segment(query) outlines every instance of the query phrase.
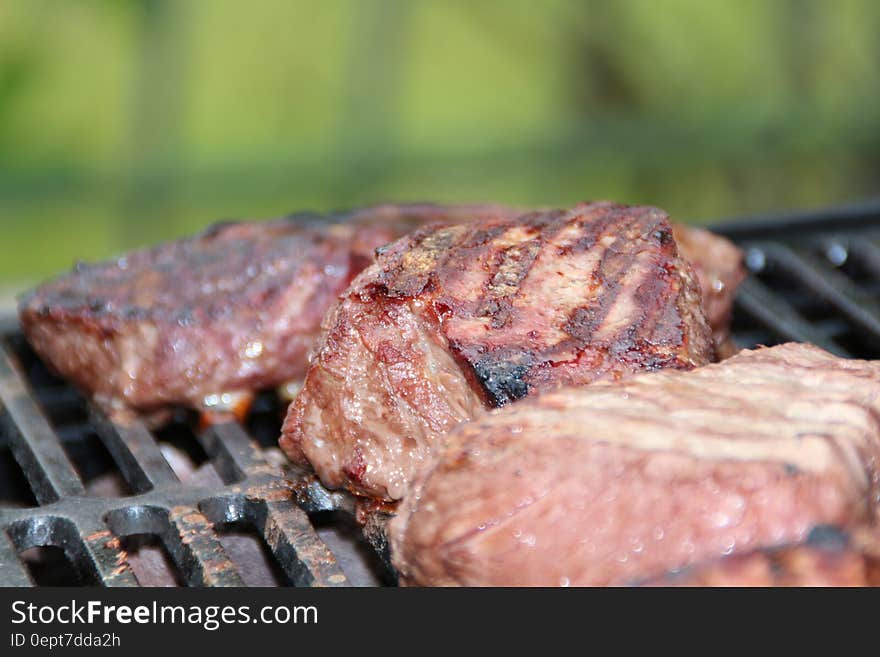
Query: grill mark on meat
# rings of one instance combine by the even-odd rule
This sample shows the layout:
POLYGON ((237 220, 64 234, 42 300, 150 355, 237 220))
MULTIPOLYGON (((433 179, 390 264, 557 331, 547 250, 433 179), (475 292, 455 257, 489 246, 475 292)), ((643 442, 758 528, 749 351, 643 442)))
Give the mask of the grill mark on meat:
POLYGON ((526 243, 513 245, 499 252, 497 259, 496 272, 487 284, 484 300, 476 315, 490 318, 490 327, 495 329, 504 327, 509 322, 512 309, 512 301, 519 292, 521 282, 526 276, 532 266, 540 248, 540 241, 532 240, 526 243))
MULTIPOLYGON (((636 338, 641 328, 653 324, 654 344, 676 344, 686 340, 675 306, 668 303, 669 298, 679 291, 672 267, 668 265, 662 272, 648 267, 644 271, 631 268, 640 254, 619 249, 629 239, 628 228, 652 212, 650 208, 624 216, 629 220, 614 233, 613 241, 602 251, 600 260, 592 274, 594 288, 602 287, 602 293, 594 295, 593 304, 574 308, 564 326, 564 331, 571 337, 560 340, 555 350, 559 354, 573 353, 574 357, 567 362, 576 362, 583 355, 588 342, 606 346, 625 361, 632 351, 651 369, 666 367, 689 368, 689 363, 676 363, 673 359, 647 357, 638 351, 641 346, 636 338), (626 321, 617 327, 605 322, 615 309, 626 321), (665 317, 661 318, 651 312, 654 308, 665 311, 665 317), (629 308, 638 308, 640 313, 624 312, 629 308), (634 280, 628 281, 634 271, 640 275, 634 280)), ((668 227, 661 216, 643 232, 655 239, 664 247, 669 246, 667 252, 670 257, 675 257, 675 247, 668 227)), ((600 241, 597 236, 602 234, 610 219, 606 219, 589 242, 595 245, 600 241)), ((610 217, 619 216, 621 211, 609 212, 610 217)))
MULTIPOLYGON (((468 230, 467 226, 460 225, 440 228, 436 230, 426 228, 416 232, 412 237, 413 246, 402 254, 398 265, 382 270, 378 278, 378 284, 371 284, 368 288, 369 296, 383 294, 393 298, 409 298, 421 294, 430 283, 435 269, 445 264, 449 248, 454 242, 457 236, 468 230), (394 281, 389 286, 388 281, 394 281)), ((386 251, 382 255, 387 257, 391 251, 386 251)))
MULTIPOLYGON (((585 343, 591 340, 595 332, 599 329, 618 296, 626 273, 635 260, 635 254, 628 252, 621 253, 617 248, 621 242, 626 226, 616 235, 613 242, 604 249, 597 267, 591 274, 591 282, 594 287, 605 286, 605 294, 597 296, 591 305, 575 308, 569 316, 569 320, 564 329, 578 340, 585 343), (613 278, 609 281, 609 272, 613 278)), ((594 247, 599 234, 603 233, 614 214, 610 213, 608 217, 595 232, 591 243, 594 247)))
MULTIPOLYGON (((509 328, 519 342, 515 350, 491 349, 482 352, 459 346, 461 341, 449 340, 464 365, 473 369, 490 404, 496 406, 521 398, 533 388, 528 376, 530 370, 543 367, 543 357, 528 347, 529 333, 523 339, 521 327, 524 320, 514 315, 519 308, 541 293, 534 288, 545 283, 540 279, 533 281, 536 263, 555 251, 571 254, 589 246, 598 250, 602 240, 609 242, 593 256, 599 261, 591 271, 591 278, 602 281, 592 293, 603 314, 594 331, 582 332, 571 322, 563 324, 562 333, 549 339, 549 348, 545 347, 545 353, 573 353, 575 362, 590 342, 606 346, 626 360, 629 352, 637 352, 643 346, 634 337, 656 317, 653 308, 661 309, 678 290, 668 269, 652 269, 648 263, 642 270, 631 268, 640 253, 621 250, 631 237, 630 228, 654 213, 656 217, 638 236, 666 234, 667 239, 659 239, 668 257, 676 258, 674 241, 669 237, 669 227, 663 215, 652 209, 630 209, 600 204, 572 220, 563 213, 553 213, 548 217, 531 215, 541 226, 540 240, 545 247, 530 261, 528 271, 519 270, 516 277, 522 283, 514 295, 508 295, 510 307, 503 306, 490 299, 489 307, 500 312, 502 317, 489 323, 491 329, 509 328), (573 225, 584 226, 574 244, 558 245, 556 238, 573 225), (619 312, 619 327, 608 326, 602 322, 616 307, 619 312), (619 309, 615 303, 625 287, 628 306, 619 309), (605 281, 605 269, 612 262, 613 281, 605 281), (629 286, 625 285, 634 270, 637 274, 629 286), (519 318, 520 326, 511 326, 519 318), (606 210, 595 219, 596 212, 606 210), (631 308, 639 312, 625 312, 631 308)), ((653 344, 674 344, 683 338, 679 324, 654 337, 653 344)), ((648 367, 657 368, 673 364, 673 358, 654 359, 648 367)), ((664 327, 659 323, 653 327, 655 333, 664 327)))
MULTIPOLYGON (((615 305, 630 299, 633 306, 641 310, 641 314, 637 315, 622 328, 618 335, 625 335, 629 344, 642 327, 647 324, 653 310, 671 309, 666 304, 669 297, 678 293, 678 287, 668 264, 641 272, 641 279, 629 286, 624 285, 626 274, 632 270, 632 263, 641 255, 637 253, 628 253, 619 269, 619 273, 615 282, 616 288, 613 298, 603 318, 603 323, 615 309, 615 305)), ((600 324, 597 330, 599 338, 611 343, 615 342, 614 330, 608 331, 606 325, 600 324)), ((675 253, 675 245, 671 240, 660 238, 659 243, 671 255, 675 253)), ((654 237, 656 232, 662 235, 669 235, 669 227, 655 229, 656 223, 648 228, 648 234, 654 237)), ((664 341, 681 340, 680 333, 664 341)), ((632 314, 623 312, 623 318, 629 318, 632 314)), ((663 324, 656 324, 655 329, 661 328, 663 324)))
MULTIPOLYGON (((494 273, 486 287, 486 297, 476 315, 490 318, 489 329, 502 329, 510 324, 517 303, 529 303, 529 294, 534 294, 526 285, 542 247, 572 252, 572 247, 557 245, 557 237, 571 225, 565 221, 565 212, 553 212, 539 229, 536 237, 524 243, 506 247, 500 252, 494 273)), ((450 345, 467 371, 472 371, 474 380, 479 384, 479 392, 490 406, 497 407, 527 396, 532 388, 527 380, 529 370, 540 363, 542 357, 535 350, 524 347, 509 349, 496 349, 475 360, 463 356, 468 349, 455 341, 450 341, 450 345)), ((607 217, 587 225, 592 238, 578 240, 578 246, 584 248, 586 243, 595 244, 597 235, 613 220, 607 217)), ((516 226, 507 232, 530 234, 536 230, 534 226, 516 226)), ((532 215, 540 220, 540 215, 532 215)))

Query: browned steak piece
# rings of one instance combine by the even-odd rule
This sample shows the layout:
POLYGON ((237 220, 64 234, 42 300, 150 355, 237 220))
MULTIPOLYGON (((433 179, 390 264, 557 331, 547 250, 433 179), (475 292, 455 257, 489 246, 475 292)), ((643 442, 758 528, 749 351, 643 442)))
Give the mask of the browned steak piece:
POLYGON ((175 404, 195 406, 271 386, 302 376, 324 313, 355 276, 372 261, 374 249, 423 224, 438 220, 461 221, 511 212, 494 206, 384 205, 331 217, 302 214, 271 221, 220 224, 195 237, 132 252, 114 261, 80 265, 71 273, 45 284, 25 296, 20 303, 21 326, 34 348, 52 367, 108 408, 154 412, 175 404))
POLYGON ((739 286, 746 277, 742 252, 730 241, 705 229, 676 224, 673 230, 681 255, 691 263, 700 283, 703 308, 712 329, 718 359, 732 355, 736 349, 731 340, 729 332, 735 294, 739 286))
MULTIPOLYGON (((716 356, 720 359, 732 355, 736 350, 729 333, 734 301, 737 289, 746 277, 742 251, 727 239, 706 229, 673 222, 673 233, 680 256, 691 264, 700 286, 703 308, 712 331, 716 349, 716 356)), ((524 210, 495 206, 499 216, 515 217, 524 214, 524 210)), ((590 203, 583 203, 573 208, 588 207, 590 203)))
POLYGON ((710 332, 700 305, 700 293, 689 265, 679 257, 667 215, 655 208, 596 203, 569 210, 543 211, 512 219, 498 219, 423 229, 390 245, 353 283, 326 321, 326 331, 299 395, 289 409, 280 445, 293 460, 313 467, 326 486, 345 487, 358 494, 388 500, 401 499, 417 466, 453 427, 489 408, 565 384, 583 384, 602 379, 616 380, 637 372, 666 368, 687 369, 708 363, 713 355, 710 332))
MULTIPOLYGON (((703 228, 683 224, 673 223, 673 235, 677 243, 679 255, 691 264, 700 286, 703 309, 711 328, 718 358, 724 358, 733 354, 736 350, 729 333, 734 301, 737 289, 746 277, 742 251, 726 238, 703 228)), ((527 211, 503 206, 491 206, 497 215, 512 218, 522 215, 527 211)), ((590 203, 581 203, 573 209, 589 207, 590 203)), ((456 217, 474 216, 460 213, 456 217)))
POLYGON ((406 583, 429 585, 593 585, 626 584, 728 555, 802 541, 817 524, 845 526, 875 523, 880 479, 880 362, 843 360, 809 345, 789 344, 741 353, 721 363, 686 372, 666 371, 620 382, 552 392, 503 408, 462 426, 447 437, 448 449, 417 478, 389 528, 393 558, 406 583))
POLYGON ((745 587, 791 586, 880 587, 880 538, 875 530, 857 530, 851 536, 833 527, 821 526, 814 529, 804 543, 775 548, 767 548, 739 555, 733 555, 705 564, 701 564, 642 583, 647 586, 723 586, 745 587))

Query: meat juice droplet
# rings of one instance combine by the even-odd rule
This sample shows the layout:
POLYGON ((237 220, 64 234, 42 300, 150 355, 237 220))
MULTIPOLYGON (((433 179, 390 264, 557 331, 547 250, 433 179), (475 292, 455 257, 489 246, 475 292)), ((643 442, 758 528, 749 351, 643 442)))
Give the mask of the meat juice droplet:
POLYGON ((253 341, 247 343, 245 350, 245 357, 253 359, 259 357, 263 351, 263 346, 262 342, 258 341, 253 341))

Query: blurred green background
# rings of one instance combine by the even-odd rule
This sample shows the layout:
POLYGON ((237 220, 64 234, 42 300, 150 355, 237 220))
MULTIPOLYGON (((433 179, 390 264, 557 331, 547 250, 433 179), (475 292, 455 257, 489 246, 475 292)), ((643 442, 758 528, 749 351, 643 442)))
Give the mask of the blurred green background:
POLYGON ((766 210, 814 207, 876 195, 880 185, 880 4, 874 0, 644 0, 577 2, 558 0, 327 0, 320 2, 273 0, 0 0, 0 297, 72 264, 194 231, 219 218, 271 216, 302 208, 325 210, 385 200, 498 201, 519 204, 562 205, 593 197, 659 205, 681 220, 707 221, 766 210))

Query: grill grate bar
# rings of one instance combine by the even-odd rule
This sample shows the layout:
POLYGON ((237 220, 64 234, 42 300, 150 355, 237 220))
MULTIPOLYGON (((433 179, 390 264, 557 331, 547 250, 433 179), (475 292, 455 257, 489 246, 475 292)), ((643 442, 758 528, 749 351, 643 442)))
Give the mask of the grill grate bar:
POLYGON ((168 515, 169 525, 163 539, 172 557, 180 567, 190 586, 233 587, 240 587, 245 585, 235 565, 228 556, 214 532, 212 523, 195 507, 179 506, 171 509, 168 515))
POLYGON ((335 557, 324 542, 319 538, 305 513, 290 500, 269 500, 261 502, 255 514, 255 523, 263 535, 271 551, 283 565, 288 578, 298 586, 327 586, 331 587, 346 586, 348 582, 347 578, 337 562, 335 557))
POLYGON ((181 483, 162 453, 155 436, 139 419, 108 418, 95 406, 88 405, 88 421, 62 424, 59 431, 54 430, 39 403, 44 400, 51 407, 75 411, 83 405, 73 389, 66 393, 53 384, 42 397, 31 391, 10 340, 0 358, 0 391, 9 443, 41 507, 0 511, 0 529, 7 529, 9 536, 0 545, 1 582, 30 584, 30 576, 17 553, 37 545, 62 547, 83 581, 110 586, 138 586, 138 582, 127 561, 127 553, 120 548, 119 537, 139 534, 158 535, 188 586, 244 586, 244 581, 200 507, 213 508, 228 502, 230 506, 223 515, 248 522, 260 532, 283 570, 294 584, 304 586, 343 586, 349 583, 331 550, 320 539, 306 513, 296 505, 288 482, 266 462, 259 448, 242 426, 232 421, 206 428, 198 436, 224 482, 238 484, 232 488, 215 486, 199 487, 181 483), (91 432, 98 434, 135 496, 127 501, 97 498, 88 495, 60 440, 63 430, 71 441, 80 442, 91 432))
POLYGON ((214 465, 222 479, 227 483, 241 480, 252 474, 261 468, 265 470, 269 466, 250 437, 238 423, 232 422, 223 422, 208 426, 199 436, 206 451, 214 460, 214 465))
POLYGON ((880 306, 870 297, 861 291, 847 278, 810 253, 798 253, 789 247, 774 243, 764 243, 759 246, 773 265, 779 267, 788 275, 797 280, 834 307, 855 325, 875 338, 880 340, 880 306))
POLYGON ((82 398, 74 389, 67 387, 52 387, 37 389, 31 391, 40 406, 45 409, 47 413, 70 412, 81 409, 83 402, 82 398))
POLYGON ((202 503, 200 508, 210 520, 216 523, 244 522, 259 532, 290 581, 296 586, 312 586, 331 587, 348 585, 348 579, 333 553, 318 535, 308 516, 295 501, 295 495, 287 482, 275 479, 261 485, 248 487, 239 494, 213 498, 202 503))
POLYGON ((80 542, 75 544, 77 552, 74 556, 73 562, 85 568, 91 579, 107 587, 128 587, 137 586, 137 581, 126 560, 126 553, 120 549, 119 542, 103 524, 80 530, 80 542))
POLYGON ((14 522, 8 529, 13 549, 12 553, 0 553, 0 562, 6 568, 21 563, 16 551, 22 551, 35 547, 51 546, 61 548, 77 572, 82 582, 102 584, 106 586, 135 586, 136 582, 125 560, 125 553, 119 550, 118 544, 106 528, 98 524, 85 524, 85 529, 81 531, 73 520, 63 515, 48 513, 43 515, 14 522))
POLYGON ((11 539, 5 531, 0 531, 0 585, 14 587, 29 587, 34 585, 34 584, 11 539))
POLYGON ((847 351, 805 319, 793 306, 772 291, 755 277, 749 277, 744 281, 739 289, 736 303, 737 309, 743 312, 787 341, 811 342, 841 357, 849 357, 847 351))
POLYGON ((135 492, 142 492, 179 483, 178 478, 164 457, 155 439, 143 423, 138 420, 114 421, 95 409, 91 409, 91 419, 100 437, 128 483, 135 492))
POLYGON ((871 239, 863 240, 847 239, 844 243, 849 252, 866 268, 870 270, 874 277, 880 279, 880 247, 875 239, 871 239))
POLYGON ((8 352, 5 344, 0 342, 0 401, 5 409, 0 420, 0 427, 8 436, 15 457, 28 479, 38 503, 45 504, 62 498, 81 495, 85 492, 80 478, 48 421, 29 394, 28 386, 15 362, 14 356, 8 352))

